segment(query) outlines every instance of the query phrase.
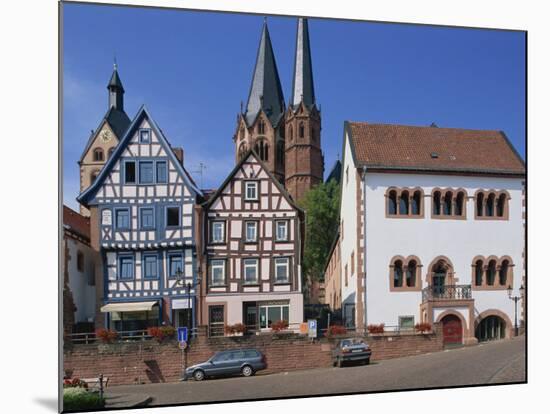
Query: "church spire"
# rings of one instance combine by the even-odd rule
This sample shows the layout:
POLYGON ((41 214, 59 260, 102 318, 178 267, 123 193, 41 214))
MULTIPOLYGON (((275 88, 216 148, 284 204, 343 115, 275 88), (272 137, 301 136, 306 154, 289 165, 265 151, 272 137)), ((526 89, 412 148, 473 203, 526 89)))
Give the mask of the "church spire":
POLYGON ((263 27, 260 42, 258 49, 254 72, 246 107, 245 119, 249 126, 253 123, 260 109, 263 109, 273 126, 277 125, 285 109, 284 98, 273 51, 266 20, 264 19, 263 27))
POLYGON ((303 98, 305 105, 309 107, 315 104, 315 97, 313 79, 311 57, 309 35, 308 26, 308 22, 306 18, 299 18, 297 26, 296 46, 292 93, 290 104, 293 107, 298 106, 303 98))
POLYGON ((112 106, 113 108, 124 112, 123 101, 124 89, 118 73, 116 59, 113 66, 113 72, 107 87, 109 91, 109 110, 112 106))

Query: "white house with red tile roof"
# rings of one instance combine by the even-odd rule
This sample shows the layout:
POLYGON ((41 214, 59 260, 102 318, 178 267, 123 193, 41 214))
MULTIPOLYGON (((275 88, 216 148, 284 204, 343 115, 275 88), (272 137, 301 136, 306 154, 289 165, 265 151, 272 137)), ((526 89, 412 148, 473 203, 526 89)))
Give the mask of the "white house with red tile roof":
MULTIPOLYGON (((370 324, 385 324, 386 330, 410 329, 420 322, 441 322, 445 343, 471 343, 482 340, 510 337, 513 333, 515 310, 508 289, 513 296, 519 295, 524 273, 524 195, 525 173, 524 163, 502 132, 346 122, 344 130, 341 187, 341 226, 340 230, 342 310, 346 325, 363 330, 370 324)), ((518 321, 521 313, 518 305, 518 321)))

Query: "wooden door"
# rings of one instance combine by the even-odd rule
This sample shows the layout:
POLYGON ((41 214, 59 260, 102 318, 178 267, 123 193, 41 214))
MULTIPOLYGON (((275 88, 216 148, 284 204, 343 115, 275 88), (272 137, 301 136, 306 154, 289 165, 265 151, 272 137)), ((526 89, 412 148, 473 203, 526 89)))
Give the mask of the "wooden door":
POLYGON ((443 341, 444 345, 451 345, 462 344, 462 324, 461 319, 454 315, 446 315, 442 320, 443 341))

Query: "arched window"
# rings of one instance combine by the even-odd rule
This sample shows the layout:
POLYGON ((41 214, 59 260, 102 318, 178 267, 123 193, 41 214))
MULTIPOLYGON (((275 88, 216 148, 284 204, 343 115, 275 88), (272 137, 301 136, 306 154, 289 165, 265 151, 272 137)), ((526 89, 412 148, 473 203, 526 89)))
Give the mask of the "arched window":
POLYGON ((279 141, 277 144, 277 162, 280 167, 284 167, 285 162, 284 151, 284 143, 283 141, 279 141))
POLYGON ((289 137, 291 143, 293 140, 293 128, 291 124, 289 127, 289 137))
POLYGON ((499 270, 499 284, 502 286, 506 286, 509 266, 509 261, 505 259, 502 263, 499 270))
POLYGON ((407 266, 406 277, 406 283, 407 287, 414 287, 416 283, 416 278, 417 264, 415 260, 410 260, 407 266))
POLYGON ((399 214, 402 215, 408 215, 409 209, 409 195, 408 191, 403 191, 400 196, 399 199, 399 214))
POLYGON ((247 148, 245 143, 243 141, 239 147, 238 156, 240 161, 244 157, 247 151, 247 148))
POLYGON ((487 199, 486 205, 485 208, 485 215, 489 217, 492 217, 494 214, 495 195, 494 193, 490 193, 487 199))
POLYGON ((314 128, 311 128, 311 140, 314 142, 316 138, 314 137, 316 137, 314 128))
POLYGON ((299 138, 304 138, 304 134, 305 134, 303 122, 300 122, 299 127, 299 138))
POLYGON ((255 149, 256 152, 259 156, 262 161, 268 161, 269 154, 268 153, 268 145, 266 141, 264 140, 260 140, 256 142, 255 149))
POLYGON ((397 195, 395 190, 391 190, 389 194, 388 199, 388 214, 391 215, 395 215, 397 212, 397 195))
POLYGON ((258 133, 261 134, 265 134, 265 122, 262 120, 260 120, 258 124, 258 133))
POLYGON ((495 260, 491 260, 488 265, 487 270, 487 285, 492 286, 494 285, 496 274, 496 262, 495 260))
POLYGON ((447 191, 445 194, 443 206, 443 214, 446 215, 451 215, 452 213, 452 193, 451 191, 447 191))
POLYGON ((114 151, 115 147, 111 147, 108 151, 108 157, 110 158, 112 155, 114 151))
POLYGON ((480 193, 477 194, 476 203, 476 210, 477 216, 483 216, 483 206, 484 194, 480 192, 480 193))
POLYGON ((433 214, 436 215, 440 215, 441 213, 441 193, 438 191, 436 191, 433 196, 433 214))
POLYGON ((483 262, 482 260, 478 260, 475 264, 475 285, 477 286, 481 286, 483 282, 483 262))
POLYGON ((457 195, 455 199, 454 214, 457 216, 462 216, 464 211, 464 192, 460 191, 457 195))
POLYGON ((244 127, 241 127, 240 130, 240 138, 241 140, 244 139, 245 133, 244 127))
POLYGON ((103 149, 99 148, 95 148, 93 152, 93 160, 96 161, 104 161, 104 154, 103 149))
POLYGON ((411 214, 414 215, 420 215, 421 203, 422 199, 421 192, 417 190, 413 194, 413 196, 411 202, 411 214))
POLYGON ((396 287, 402 287, 403 281, 403 265, 402 261, 398 260, 394 263, 394 273, 393 286, 396 287))
POLYGON ((502 217, 504 216, 506 200, 506 194, 502 194, 498 197, 497 204, 497 215, 498 217, 502 217))

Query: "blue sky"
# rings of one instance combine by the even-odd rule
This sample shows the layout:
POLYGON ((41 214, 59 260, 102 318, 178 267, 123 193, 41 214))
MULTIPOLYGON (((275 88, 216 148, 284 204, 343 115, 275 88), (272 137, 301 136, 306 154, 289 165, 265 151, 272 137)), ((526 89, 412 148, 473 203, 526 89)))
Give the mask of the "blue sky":
MULTIPOLYGON (((107 83, 111 75, 114 54, 125 90, 125 110, 131 119, 142 104, 146 105, 172 145, 184 147, 186 168, 201 182, 196 172, 200 162, 204 163, 203 188, 216 188, 234 166, 234 148, 232 139, 241 102, 247 99, 263 18, 259 16, 223 13, 135 8, 65 3, 63 27, 63 124, 64 130, 63 165, 64 202, 75 209, 79 186, 78 160, 92 129, 96 128, 107 109, 107 83)), ((525 34, 518 32, 311 19, 309 24, 316 97, 322 109, 322 141, 326 174, 341 152, 343 123, 347 120, 427 126, 433 122, 442 127, 503 130, 521 155, 525 158, 525 34)), ((290 99, 296 20, 289 17, 268 17, 268 23, 286 102, 290 99)))

